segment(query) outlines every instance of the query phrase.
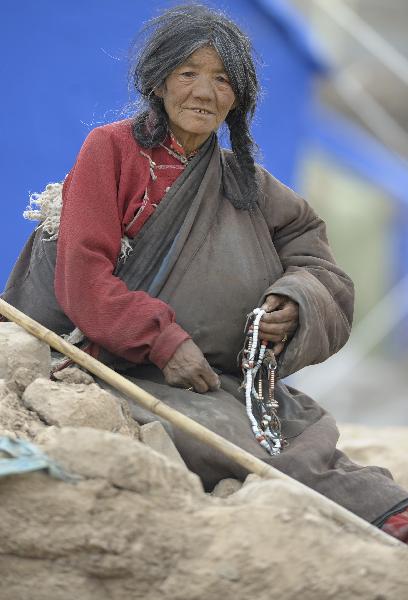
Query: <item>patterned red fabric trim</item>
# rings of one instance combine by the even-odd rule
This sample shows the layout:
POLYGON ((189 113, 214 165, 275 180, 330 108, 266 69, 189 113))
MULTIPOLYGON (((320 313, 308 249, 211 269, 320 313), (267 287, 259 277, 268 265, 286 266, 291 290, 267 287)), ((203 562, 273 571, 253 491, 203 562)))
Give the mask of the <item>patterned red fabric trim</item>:
POLYGON ((181 157, 186 157, 188 161, 189 160, 195 156, 197 154, 199 150, 198 149, 194 150, 187 155, 184 148, 171 131, 169 131, 170 137, 170 146, 172 149, 177 154, 181 157))
POLYGON ((408 508, 397 514, 390 516, 385 522, 382 527, 383 531, 405 543, 408 544, 408 508))

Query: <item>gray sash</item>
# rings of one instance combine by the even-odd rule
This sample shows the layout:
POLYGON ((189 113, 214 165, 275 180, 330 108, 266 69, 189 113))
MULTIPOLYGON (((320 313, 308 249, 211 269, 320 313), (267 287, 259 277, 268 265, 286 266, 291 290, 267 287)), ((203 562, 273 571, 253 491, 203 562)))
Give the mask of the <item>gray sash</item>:
POLYGON ((130 256, 124 261, 119 261, 114 274, 126 283, 129 290, 145 290, 153 297, 158 295, 168 275, 178 258, 194 222, 199 207, 203 199, 203 191, 211 170, 208 169, 210 162, 218 159, 216 135, 212 135, 198 154, 188 164, 185 170, 177 179, 144 226, 131 241, 132 250, 130 256))

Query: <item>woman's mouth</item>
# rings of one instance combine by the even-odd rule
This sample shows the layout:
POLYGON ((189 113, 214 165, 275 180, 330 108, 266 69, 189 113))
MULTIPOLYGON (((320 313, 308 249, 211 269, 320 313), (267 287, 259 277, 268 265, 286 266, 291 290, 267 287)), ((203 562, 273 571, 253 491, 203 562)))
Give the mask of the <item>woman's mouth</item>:
POLYGON ((212 115, 213 113, 207 110, 199 108, 191 108, 192 111, 198 114, 205 115, 212 115))

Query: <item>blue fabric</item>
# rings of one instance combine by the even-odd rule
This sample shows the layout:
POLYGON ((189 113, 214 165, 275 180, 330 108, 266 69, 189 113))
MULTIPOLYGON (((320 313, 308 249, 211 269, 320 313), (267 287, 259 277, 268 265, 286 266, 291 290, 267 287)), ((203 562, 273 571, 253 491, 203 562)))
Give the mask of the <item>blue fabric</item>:
POLYGON ((7 454, 10 458, 0 458, 0 477, 9 475, 20 474, 40 470, 45 470, 53 477, 68 482, 73 482, 77 481, 81 478, 76 475, 72 475, 67 473, 37 447, 29 442, 22 440, 17 440, 4 436, 0 436, 0 452, 7 454))

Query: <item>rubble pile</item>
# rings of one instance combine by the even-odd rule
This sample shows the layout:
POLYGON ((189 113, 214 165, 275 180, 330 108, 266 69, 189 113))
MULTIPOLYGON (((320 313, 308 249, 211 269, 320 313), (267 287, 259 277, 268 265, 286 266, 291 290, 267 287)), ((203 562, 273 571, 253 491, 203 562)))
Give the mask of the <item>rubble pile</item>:
MULTIPOLYGON (((0 600, 126 600, 139 598, 147 600, 259 599, 303 600, 402 599, 408 591, 407 548, 386 536, 378 536, 373 528, 363 532, 339 518, 323 500, 311 499, 292 481, 262 480, 251 474, 243 484, 234 480, 222 480, 212 494, 205 494, 198 476, 189 472, 164 428, 157 421, 141 427, 130 418, 127 405, 97 386, 90 375, 74 367, 60 372, 57 381, 49 381, 50 349, 11 323, 1 323, 0 328, 0 437, 30 442, 61 468, 66 477, 57 478, 51 469, 0 476, 0 600)), ((346 427, 342 446, 358 460, 376 462, 381 449, 387 457, 387 466, 400 465, 403 478, 402 462, 408 442, 393 444, 392 435, 370 434, 346 427)), ((0 460, 13 460, 0 451, 0 460)))

